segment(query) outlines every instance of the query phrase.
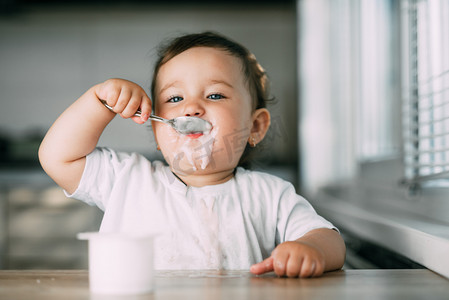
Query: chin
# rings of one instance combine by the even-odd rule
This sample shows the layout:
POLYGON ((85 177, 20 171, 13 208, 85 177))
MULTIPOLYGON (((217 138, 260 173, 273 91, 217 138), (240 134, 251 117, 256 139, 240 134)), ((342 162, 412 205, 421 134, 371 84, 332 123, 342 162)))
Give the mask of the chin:
POLYGON ((201 165, 196 165, 187 164, 183 165, 180 165, 176 166, 172 165, 172 170, 177 174, 182 175, 180 176, 200 175, 207 175, 214 172, 212 168, 208 167, 208 166, 204 168, 203 169, 201 165))

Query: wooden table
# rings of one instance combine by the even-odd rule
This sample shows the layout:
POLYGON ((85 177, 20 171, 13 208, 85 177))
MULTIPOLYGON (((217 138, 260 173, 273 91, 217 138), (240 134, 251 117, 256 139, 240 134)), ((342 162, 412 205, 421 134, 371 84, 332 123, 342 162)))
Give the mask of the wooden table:
POLYGON ((425 269, 416 269, 412 270, 350 270, 327 273, 320 278, 306 279, 277 278, 273 273, 262 276, 254 276, 247 272, 231 271, 222 272, 218 271, 158 271, 155 280, 155 289, 153 293, 144 295, 127 297, 91 295, 89 291, 88 278, 88 272, 83 270, 54 271, 56 270, 40 271, 29 270, 19 271, 0 270, 0 299, 11 300, 31 299, 36 300, 43 299, 47 300, 56 299, 60 300, 79 299, 208 299, 218 300, 257 299, 283 300, 294 299, 419 299, 449 299, 449 280, 425 269))

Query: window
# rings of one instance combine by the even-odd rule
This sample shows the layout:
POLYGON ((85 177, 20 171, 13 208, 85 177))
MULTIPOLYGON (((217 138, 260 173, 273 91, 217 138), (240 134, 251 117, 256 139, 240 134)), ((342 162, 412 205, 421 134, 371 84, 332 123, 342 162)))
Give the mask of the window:
POLYGON ((403 92, 404 150, 405 178, 412 185, 432 184, 447 185, 449 176, 449 2, 444 0, 438 1, 429 1, 410 0, 402 2, 402 26, 403 62, 403 92))
POLYGON ((318 211, 346 232, 401 254, 445 276, 449 276, 449 263, 433 259, 449 249, 448 233, 449 137, 449 0, 337 0, 298 0, 299 30, 300 127, 301 187, 318 211))
MULTIPOLYGON (((300 103, 299 108, 301 180, 300 186, 306 191, 314 192, 325 186, 338 182, 354 180, 359 175, 361 164, 393 157, 400 158, 402 146, 401 130, 400 59, 399 2, 395 0, 357 1, 306 0, 298 1, 299 29, 299 53, 300 103)), ((398 180, 403 176, 401 171, 398 180)))
POLYGON ((343 180, 351 180, 360 176, 360 169, 373 162, 397 159, 395 172, 381 171, 389 176, 389 180, 402 181, 412 187, 449 186, 449 111, 449 2, 445 0, 427 0, 324 1, 299 1, 299 30, 300 126, 302 186, 313 190, 343 180))

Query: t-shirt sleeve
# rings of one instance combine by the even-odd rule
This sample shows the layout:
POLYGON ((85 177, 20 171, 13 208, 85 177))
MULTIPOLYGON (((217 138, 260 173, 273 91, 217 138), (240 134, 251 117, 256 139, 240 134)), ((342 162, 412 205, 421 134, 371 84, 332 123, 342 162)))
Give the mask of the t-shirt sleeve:
POLYGON ((96 148, 95 150, 86 156, 86 162, 82 177, 78 187, 75 192, 71 195, 65 192, 68 197, 75 198, 93 206, 97 206, 104 211, 114 184, 115 178, 121 167, 124 154, 118 153, 111 149, 107 148, 96 148))
POLYGON ((338 230, 334 225, 316 213, 316 212, 310 203, 304 198, 296 193, 295 189, 291 184, 287 184, 280 197, 278 210, 277 231, 277 243, 296 240, 312 230, 320 228, 326 228, 338 230))

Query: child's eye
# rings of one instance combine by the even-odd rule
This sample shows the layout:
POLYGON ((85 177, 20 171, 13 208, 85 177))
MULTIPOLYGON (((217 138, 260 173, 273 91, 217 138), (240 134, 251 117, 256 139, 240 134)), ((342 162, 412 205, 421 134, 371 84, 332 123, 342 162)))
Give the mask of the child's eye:
POLYGON ((167 102, 169 102, 174 103, 179 102, 183 100, 183 98, 178 96, 173 96, 169 98, 167 102))
POLYGON ((216 94, 212 94, 207 97, 209 99, 214 100, 218 100, 226 98, 223 95, 215 93, 216 94))

